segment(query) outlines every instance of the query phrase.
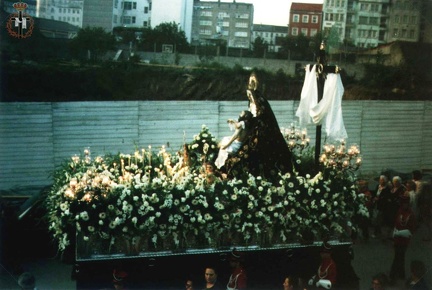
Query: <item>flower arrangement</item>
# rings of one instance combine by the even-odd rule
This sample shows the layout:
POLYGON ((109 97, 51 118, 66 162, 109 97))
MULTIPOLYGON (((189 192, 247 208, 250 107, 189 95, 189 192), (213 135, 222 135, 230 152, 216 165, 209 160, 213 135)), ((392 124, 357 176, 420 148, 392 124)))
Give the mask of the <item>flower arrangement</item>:
MULTIPOLYGON (((256 245, 261 246, 287 243, 301 239, 305 230, 318 236, 326 232, 341 237, 357 225, 350 222, 355 214, 367 215, 367 210, 361 197, 357 193, 354 175, 345 173, 345 167, 327 167, 323 164, 322 170, 313 176, 296 172, 281 174, 277 183, 270 182, 261 177, 248 174, 242 179, 208 178, 214 173, 200 168, 217 157, 217 144, 207 127, 203 126, 201 132, 177 154, 170 154, 163 147, 158 150, 146 149, 137 150, 132 154, 122 154, 91 157, 89 149, 84 150, 84 156, 74 156, 55 171, 53 185, 46 199, 47 216, 50 230, 60 249, 64 250, 76 239, 77 245, 88 244, 95 240, 105 242, 105 254, 122 252, 117 244, 126 243, 126 252, 138 254, 145 251, 179 250, 188 248, 215 247, 234 245, 256 245), (189 156, 194 158, 192 163, 189 156)), ((84 251, 85 246, 78 251, 84 251)))

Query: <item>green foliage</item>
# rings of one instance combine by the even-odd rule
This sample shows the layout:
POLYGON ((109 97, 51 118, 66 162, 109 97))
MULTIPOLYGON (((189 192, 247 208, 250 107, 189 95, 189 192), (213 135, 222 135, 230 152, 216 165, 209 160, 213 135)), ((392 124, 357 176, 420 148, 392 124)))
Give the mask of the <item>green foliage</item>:
POLYGON ((258 36, 252 44, 253 48, 253 56, 259 58, 265 57, 264 56, 265 53, 268 49, 268 44, 263 38, 259 37, 258 36))
POLYGON ((110 33, 106 32, 103 28, 99 27, 87 27, 78 31, 78 35, 72 40, 70 44, 71 54, 75 57, 80 60, 84 60, 97 61, 100 57, 104 56, 106 52, 110 50, 114 50, 116 42, 114 36, 110 33))
POLYGON ((395 77, 399 69, 398 67, 389 66, 385 66, 381 64, 365 64, 365 77, 360 81, 363 85, 374 88, 381 88, 379 87, 392 88, 395 84, 395 77))
POLYGON ((285 38, 280 39, 281 47, 280 51, 278 53, 278 57, 285 59, 289 58, 295 60, 313 60, 316 50, 312 44, 315 44, 314 39, 307 37, 301 34, 297 36, 289 36, 285 38))
POLYGON ((334 49, 338 48, 341 42, 337 28, 333 26, 328 32, 328 33, 326 36, 326 44, 328 49, 327 51, 331 53, 333 49, 334 49))
POLYGON ((175 22, 167 23, 162 23, 155 27, 154 29, 148 28, 143 29, 142 33, 142 37, 140 42, 140 46, 143 50, 147 51, 151 51, 162 52, 162 45, 167 44, 173 45, 175 48, 175 52, 185 53, 189 51, 189 45, 184 31, 180 30, 175 22))

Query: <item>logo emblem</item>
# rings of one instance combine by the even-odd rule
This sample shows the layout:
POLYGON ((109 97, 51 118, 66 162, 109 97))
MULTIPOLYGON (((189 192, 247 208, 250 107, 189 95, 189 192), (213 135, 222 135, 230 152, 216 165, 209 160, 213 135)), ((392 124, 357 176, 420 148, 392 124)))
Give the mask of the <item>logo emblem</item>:
POLYGON ((32 17, 23 11, 29 6, 23 2, 17 2, 12 5, 18 11, 10 15, 6 25, 7 29, 9 33, 12 37, 21 38, 25 38, 30 37, 33 31, 34 25, 34 21, 32 17))

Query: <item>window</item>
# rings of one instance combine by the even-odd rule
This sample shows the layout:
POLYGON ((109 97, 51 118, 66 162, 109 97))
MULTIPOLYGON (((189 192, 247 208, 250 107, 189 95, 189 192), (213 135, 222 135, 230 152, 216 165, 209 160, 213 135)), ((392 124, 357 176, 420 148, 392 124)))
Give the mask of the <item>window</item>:
POLYGON ((318 16, 315 15, 311 17, 313 18, 311 19, 312 21, 312 23, 317 24, 318 22, 318 16))
POLYGON ((399 23, 400 21, 400 19, 399 15, 395 15, 394 18, 394 23, 399 23))
POLYGON ((368 24, 367 21, 368 20, 367 17, 363 16, 360 16, 359 19, 359 24, 368 24))
POLYGON ((234 36, 237 37, 248 37, 248 33, 246 32, 238 31, 234 33, 234 36))
POLYGON ((242 22, 237 22, 236 24, 235 22, 235 27, 238 28, 248 28, 248 23, 242 22))
POLYGON ((207 29, 201 29, 200 32, 201 35, 211 35, 212 34, 211 30, 207 29))
POLYGON ((379 18, 377 17, 370 17, 369 20, 369 24, 374 25, 378 25, 379 21, 379 18))
POLYGON ((368 4, 363 3, 361 4, 360 5, 360 11, 368 11, 369 9, 368 4))
POLYGON ((122 19, 122 24, 127 24, 125 25, 130 24, 132 23, 132 17, 130 16, 123 16, 122 19))
POLYGON ((302 15, 302 23, 309 23, 309 15, 302 15))
POLYGON ((133 24, 137 21, 136 20, 135 16, 123 16, 123 19, 122 24, 133 24))
POLYGON ((417 17, 415 16, 411 16, 410 21, 411 24, 416 24, 417 22, 417 17))
POLYGON ((393 37, 397 37, 398 35, 398 29, 394 29, 393 32, 393 37))
POLYGON ((317 29, 311 29, 310 32, 310 36, 313 37, 317 34, 317 29))
POLYGON ((300 15, 298 14, 294 14, 293 17, 293 22, 295 23, 299 23, 300 19, 300 15))
POLYGON ((403 15, 402 22, 403 23, 405 24, 408 23, 408 16, 407 15, 403 15))
POLYGON ((415 30, 410 30, 409 38, 414 39, 415 37, 415 30))
POLYGON ((202 11, 200 15, 200 16, 205 17, 212 17, 212 12, 210 11, 202 11))
POLYGON ((206 20, 200 20, 199 23, 200 26, 212 26, 212 21, 206 20))
POLYGON ((292 28, 291 33, 293 36, 297 36, 298 34, 298 28, 292 28))
POLYGON ((144 7, 144 13, 147 14, 148 14, 149 9, 147 8, 149 7, 144 7))
POLYGON ((301 28, 301 34, 304 34, 302 35, 307 36, 308 34, 308 29, 306 28, 301 28))
POLYGON ((329 13, 328 15, 327 13, 327 17, 328 19, 326 20, 333 21, 335 20, 334 14, 333 13, 329 13))
POLYGON ((129 10, 136 9, 137 2, 136 4, 136 2, 132 2, 127 1, 123 2, 123 9, 125 10, 129 10))
POLYGON ((226 12, 219 12, 218 14, 218 18, 229 18, 229 14, 226 12))
POLYGON ((245 19, 249 19, 249 14, 245 13, 241 14, 237 14, 237 16, 236 14, 237 18, 245 19))
POLYGON ((114 3, 114 8, 118 8, 118 0, 115 0, 114 3))

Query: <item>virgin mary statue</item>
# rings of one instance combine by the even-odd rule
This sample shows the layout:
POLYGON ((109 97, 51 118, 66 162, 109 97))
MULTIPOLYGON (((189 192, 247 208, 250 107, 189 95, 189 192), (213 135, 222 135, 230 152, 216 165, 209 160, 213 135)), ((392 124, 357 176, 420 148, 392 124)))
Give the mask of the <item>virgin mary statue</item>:
POLYGON ((252 73, 249 79, 248 87, 246 92, 249 101, 248 106, 249 110, 253 115, 251 123, 253 128, 248 139, 239 151, 226 162, 226 169, 228 173, 235 176, 239 171, 244 170, 255 175, 260 175, 269 178, 276 178, 279 172, 281 173, 292 172, 293 168, 292 155, 284 138, 270 104, 258 89, 258 81, 255 73, 252 73))

